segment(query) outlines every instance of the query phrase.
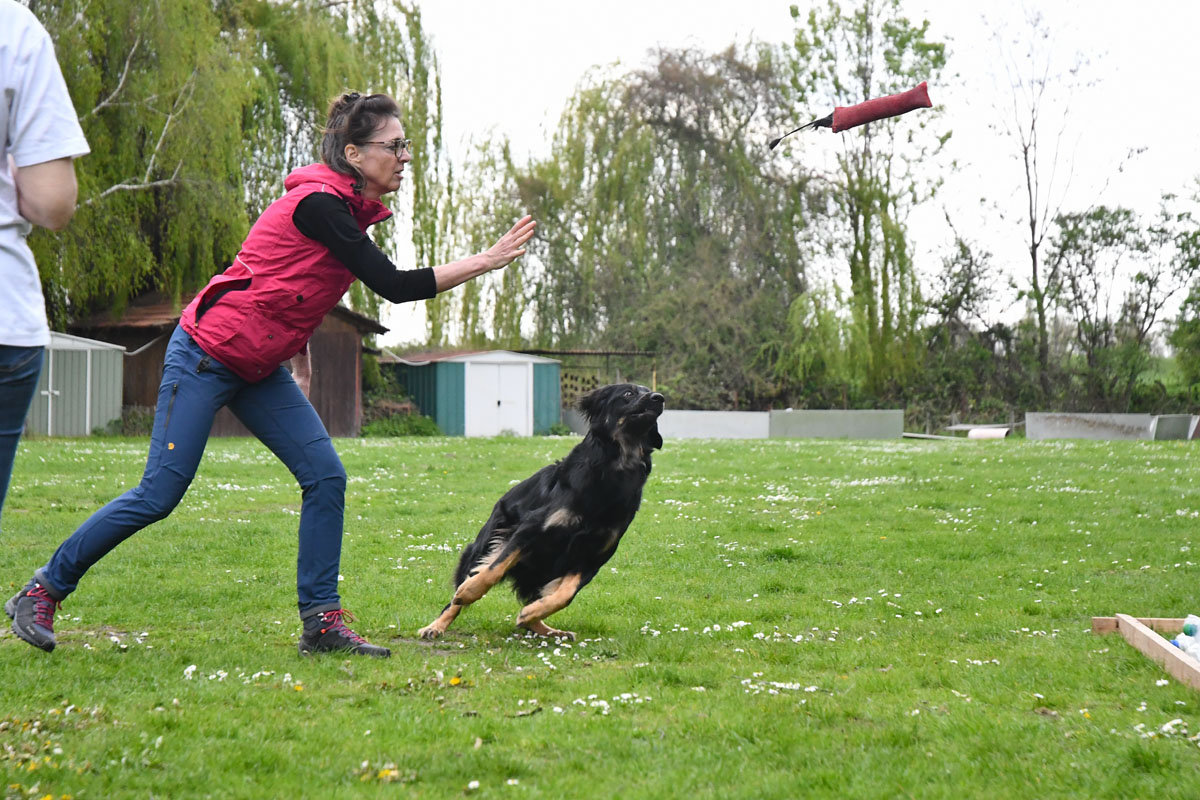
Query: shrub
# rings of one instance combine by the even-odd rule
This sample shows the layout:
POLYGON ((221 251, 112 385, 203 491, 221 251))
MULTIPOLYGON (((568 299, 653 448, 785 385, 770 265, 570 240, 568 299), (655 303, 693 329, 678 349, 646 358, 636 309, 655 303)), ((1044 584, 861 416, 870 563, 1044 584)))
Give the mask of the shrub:
POLYGON ((361 435, 365 437, 419 436, 439 436, 443 433, 433 419, 417 413, 397 413, 379 417, 365 423, 361 429, 361 435))
POLYGON ((127 405, 122 407, 122 415, 119 424, 115 423, 109 428, 118 428, 107 432, 113 435, 133 436, 150 436, 153 430, 155 407, 150 406, 127 405))

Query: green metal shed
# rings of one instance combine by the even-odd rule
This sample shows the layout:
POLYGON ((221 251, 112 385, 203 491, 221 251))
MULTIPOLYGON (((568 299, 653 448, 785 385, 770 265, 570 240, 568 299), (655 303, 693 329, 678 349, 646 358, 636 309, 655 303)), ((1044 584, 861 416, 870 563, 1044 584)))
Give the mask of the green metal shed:
POLYGON ((86 436, 121 419, 124 359, 125 347, 57 332, 51 332, 51 341, 46 351, 38 386, 26 423, 26 431, 49 436, 86 436))
POLYGON ((501 350, 468 353, 400 356, 390 363, 399 381, 424 414, 432 417, 445 434, 466 436, 527 435, 548 433, 552 426, 561 421, 561 383, 559 362, 553 359, 501 350))

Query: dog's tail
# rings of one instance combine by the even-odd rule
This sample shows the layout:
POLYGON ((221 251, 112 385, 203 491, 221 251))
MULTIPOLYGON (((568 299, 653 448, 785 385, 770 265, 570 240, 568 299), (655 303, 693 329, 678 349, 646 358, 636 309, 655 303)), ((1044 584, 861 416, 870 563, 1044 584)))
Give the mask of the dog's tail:
POLYGON ((452 582, 452 588, 457 589, 468 577, 477 559, 479 549, 477 542, 472 542, 467 545, 462 552, 452 582))
POLYGON ((508 531, 493 531, 491 536, 484 540, 478 539, 470 543, 464 548, 454 575, 453 588, 457 588, 481 567, 494 559, 508 542, 508 531))

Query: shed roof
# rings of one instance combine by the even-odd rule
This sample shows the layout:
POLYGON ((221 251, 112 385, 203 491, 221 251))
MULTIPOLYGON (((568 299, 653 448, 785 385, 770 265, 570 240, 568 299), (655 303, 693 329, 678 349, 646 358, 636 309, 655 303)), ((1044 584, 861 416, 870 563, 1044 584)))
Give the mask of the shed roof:
POLYGON ((127 349, 123 346, 55 331, 51 331, 49 349, 54 350, 114 350, 123 352, 127 349))
POLYGON ((462 350, 432 351, 398 354, 386 348, 378 361, 385 364, 402 364, 410 366, 422 366, 432 363, 442 362, 463 363, 473 362, 504 363, 560 363, 556 360, 507 350, 462 350))
MULTIPOLYGON (((74 331, 92 331, 143 330, 149 332, 163 332, 173 329, 179 322, 182 312, 166 294, 156 292, 147 294, 133 300, 118 318, 107 311, 78 321, 70 326, 74 331)), ((389 329, 368 316, 356 312, 339 304, 329 313, 351 324, 363 335, 387 333, 389 329)), ((190 302, 195 293, 184 294, 181 300, 182 307, 190 302)))

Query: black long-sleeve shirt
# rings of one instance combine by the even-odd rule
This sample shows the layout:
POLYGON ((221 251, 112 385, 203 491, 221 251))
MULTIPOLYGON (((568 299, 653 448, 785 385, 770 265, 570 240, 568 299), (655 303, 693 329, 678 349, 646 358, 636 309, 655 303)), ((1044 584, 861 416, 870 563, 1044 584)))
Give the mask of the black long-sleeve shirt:
POLYGON ((325 245, 344 266, 370 289, 391 302, 396 303, 433 298, 437 293, 436 280, 433 269, 399 270, 359 227, 346 202, 335 194, 324 192, 315 192, 305 197, 296 205, 292 219, 298 230, 304 235, 325 245))

